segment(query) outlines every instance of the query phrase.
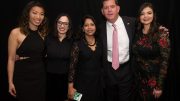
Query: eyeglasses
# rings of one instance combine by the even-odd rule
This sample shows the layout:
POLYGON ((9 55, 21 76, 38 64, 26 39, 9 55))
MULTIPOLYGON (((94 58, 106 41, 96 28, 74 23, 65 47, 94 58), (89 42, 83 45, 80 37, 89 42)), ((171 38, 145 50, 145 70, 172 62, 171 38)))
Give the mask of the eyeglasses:
POLYGON ((59 21, 57 23, 58 26, 62 26, 62 25, 67 27, 69 24, 69 22, 65 22, 59 21))

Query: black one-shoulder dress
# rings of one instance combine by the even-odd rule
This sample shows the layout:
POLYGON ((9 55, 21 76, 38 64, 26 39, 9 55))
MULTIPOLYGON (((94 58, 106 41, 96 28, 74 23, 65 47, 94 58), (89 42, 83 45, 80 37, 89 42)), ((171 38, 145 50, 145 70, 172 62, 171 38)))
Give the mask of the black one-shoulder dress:
POLYGON ((26 59, 21 59, 16 61, 15 63, 14 74, 14 79, 13 77, 15 87, 16 89, 17 97, 18 101, 45 101, 45 79, 46 81, 45 74, 45 68, 43 60, 44 42, 42 38, 40 36, 37 31, 30 31, 30 33, 28 35, 24 40, 21 45, 17 50, 17 53, 15 53, 21 57, 26 57, 26 59))

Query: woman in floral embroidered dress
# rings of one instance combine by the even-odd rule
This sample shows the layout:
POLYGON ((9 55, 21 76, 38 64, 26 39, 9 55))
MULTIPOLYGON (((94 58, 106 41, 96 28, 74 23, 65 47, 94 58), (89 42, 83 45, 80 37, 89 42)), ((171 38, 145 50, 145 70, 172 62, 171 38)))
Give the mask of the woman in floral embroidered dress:
POLYGON ((159 98, 162 94, 164 80, 166 76, 167 72, 169 55, 170 51, 170 45, 168 33, 163 30, 160 30, 158 25, 156 21, 156 17, 153 6, 151 3, 145 3, 141 5, 141 6, 138 13, 137 23, 137 27, 133 48, 133 55, 135 60, 134 65, 136 69, 135 70, 136 77, 137 81, 139 95, 140 95, 137 100, 138 101, 153 101, 159 98))

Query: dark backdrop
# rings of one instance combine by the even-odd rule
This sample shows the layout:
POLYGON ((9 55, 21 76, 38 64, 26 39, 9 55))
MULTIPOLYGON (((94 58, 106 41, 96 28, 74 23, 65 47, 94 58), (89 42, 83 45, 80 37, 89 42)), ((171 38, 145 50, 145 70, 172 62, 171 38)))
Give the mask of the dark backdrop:
MULTIPOLYGON (((161 101, 180 101, 180 94, 178 94, 179 89, 180 87, 177 85, 180 85, 179 81, 180 81, 179 77, 180 71, 179 66, 180 68, 180 48, 178 44, 180 43, 179 39, 180 37, 180 32, 178 28, 180 24, 178 10, 178 5, 177 0, 126 0, 119 0, 119 3, 121 7, 120 15, 125 16, 130 16, 135 17, 137 13, 138 8, 140 4, 146 1, 152 2, 157 10, 158 20, 160 23, 168 28, 170 32, 171 46, 172 50, 171 51, 170 65, 168 69, 167 80, 166 78, 164 92, 161 101)), ((3 3, 1 1, 0 8, 0 12, 1 10, 0 17, 0 101, 16 101, 8 93, 7 71, 6 67, 7 65, 7 42, 9 34, 12 28, 16 27, 18 18, 21 13, 23 8, 30 0, 4 0, 3 3)), ((102 16, 100 10, 100 1, 102 0, 39 0, 44 3, 47 9, 47 14, 50 21, 50 27, 51 29, 54 21, 54 20, 59 13, 65 12, 69 14, 71 16, 73 23, 74 30, 76 30, 80 21, 81 17, 85 14, 89 14, 93 15, 96 19, 98 23, 102 21, 102 16)))

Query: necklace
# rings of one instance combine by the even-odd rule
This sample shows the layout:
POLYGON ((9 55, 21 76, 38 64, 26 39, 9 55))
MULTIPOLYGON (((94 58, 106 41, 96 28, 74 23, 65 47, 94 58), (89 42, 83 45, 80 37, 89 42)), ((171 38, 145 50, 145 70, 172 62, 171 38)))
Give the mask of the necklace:
POLYGON ((96 44, 96 39, 95 42, 93 44, 89 44, 87 40, 86 39, 84 40, 88 46, 95 46, 96 44))

